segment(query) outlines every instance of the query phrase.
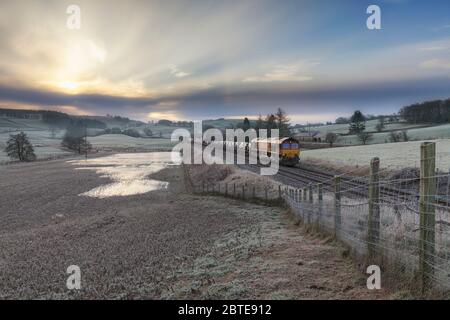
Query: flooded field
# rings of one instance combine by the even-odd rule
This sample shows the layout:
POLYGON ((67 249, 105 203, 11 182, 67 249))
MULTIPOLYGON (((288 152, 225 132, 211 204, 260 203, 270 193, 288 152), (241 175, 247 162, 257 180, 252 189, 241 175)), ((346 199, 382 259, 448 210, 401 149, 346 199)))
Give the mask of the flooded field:
POLYGON ((119 154, 87 160, 67 161, 75 166, 77 170, 93 170, 102 177, 111 179, 114 182, 99 186, 79 195, 86 196, 97 198, 104 198, 116 196, 127 196, 141 194, 156 190, 165 189, 168 187, 168 182, 148 178, 149 175, 156 173, 170 166, 178 165, 179 161, 173 161, 170 152, 156 152, 152 153, 141 153, 119 154))

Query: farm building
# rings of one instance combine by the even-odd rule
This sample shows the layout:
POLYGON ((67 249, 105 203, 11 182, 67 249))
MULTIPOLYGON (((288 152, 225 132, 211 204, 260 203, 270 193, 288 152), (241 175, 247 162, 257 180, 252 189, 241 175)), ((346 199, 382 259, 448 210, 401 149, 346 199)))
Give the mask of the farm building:
POLYGON ((295 136, 294 137, 300 141, 311 142, 321 142, 325 141, 325 136, 319 131, 308 131, 306 132, 302 132, 295 134, 295 136))

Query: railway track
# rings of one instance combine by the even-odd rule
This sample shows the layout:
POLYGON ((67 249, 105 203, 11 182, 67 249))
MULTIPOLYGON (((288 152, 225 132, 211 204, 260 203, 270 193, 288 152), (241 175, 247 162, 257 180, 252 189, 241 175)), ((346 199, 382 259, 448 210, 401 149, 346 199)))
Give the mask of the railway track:
MULTIPOLYGON (((289 181, 288 185, 299 188, 309 187, 310 184, 316 184, 321 183, 325 191, 334 191, 334 184, 333 179, 336 175, 341 177, 341 192, 345 193, 349 196, 368 198, 368 187, 369 183, 367 178, 338 174, 328 173, 314 169, 300 166, 294 167, 286 167, 280 166, 277 175, 285 180, 289 181)), ((381 182, 380 191, 380 196, 381 202, 395 204, 401 202, 419 201, 419 195, 418 191, 399 187, 391 185, 387 182, 381 182)), ((450 207, 450 199, 448 196, 436 195, 436 204, 445 207, 450 207)), ((261 165, 255 165, 248 164, 239 166, 241 168, 259 173, 261 165)))
MULTIPOLYGON (((318 170, 301 167, 280 167, 277 175, 290 181, 289 185, 299 188, 307 187, 311 184, 316 184, 321 183, 326 191, 334 191, 334 186, 333 179, 335 176, 334 174, 322 172, 318 170)), ((341 191, 354 196, 368 198, 368 183, 367 179, 352 176, 340 175, 341 179, 341 191)), ((405 200, 418 197, 417 193, 410 190, 402 189, 390 186, 383 185, 380 189, 380 195, 382 199, 386 200, 390 198, 401 198, 405 200)), ((241 165, 245 169, 249 169, 254 172, 259 171, 260 165, 241 165)))

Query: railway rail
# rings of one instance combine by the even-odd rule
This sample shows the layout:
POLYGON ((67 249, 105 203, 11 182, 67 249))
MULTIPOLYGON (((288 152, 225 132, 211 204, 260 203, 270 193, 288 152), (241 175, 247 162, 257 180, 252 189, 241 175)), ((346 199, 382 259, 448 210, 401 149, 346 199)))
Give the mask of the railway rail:
MULTIPOLYGON (((295 167, 280 167, 277 175, 285 180, 289 181, 289 185, 299 188, 305 188, 312 184, 322 183, 324 189, 330 191, 334 191, 333 178, 337 175, 341 177, 341 191, 345 192, 350 196, 364 197, 368 199, 368 187, 369 183, 367 179, 360 177, 327 173, 314 169, 299 166, 295 167)), ((417 201, 419 200, 419 193, 414 190, 391 186, 381 183, 380 192, 380 197, 382 202, 391 203, 393 199, 408 202, 412 200, 417 201)), ((436 196, 436 203, 447 206, 450 204, 450 199, 445 196, 436 196)), ((240 165, 240 167, 254 172, 259 171, 260 165, 248 165, 240 165)), ((417 177, 417 183, 419 180, 417 177)))

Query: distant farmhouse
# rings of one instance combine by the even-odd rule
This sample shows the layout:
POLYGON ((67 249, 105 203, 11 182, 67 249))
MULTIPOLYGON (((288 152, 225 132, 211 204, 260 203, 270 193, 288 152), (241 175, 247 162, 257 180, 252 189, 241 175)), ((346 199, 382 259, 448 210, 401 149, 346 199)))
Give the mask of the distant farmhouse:
POLYGON ((296 134, 295 133, 295 138, 299 140, 299 141, 310 142, 321 142, 325 141, 325 136, 319 131, 308 131, 304 132, 300 132, 296 134))

